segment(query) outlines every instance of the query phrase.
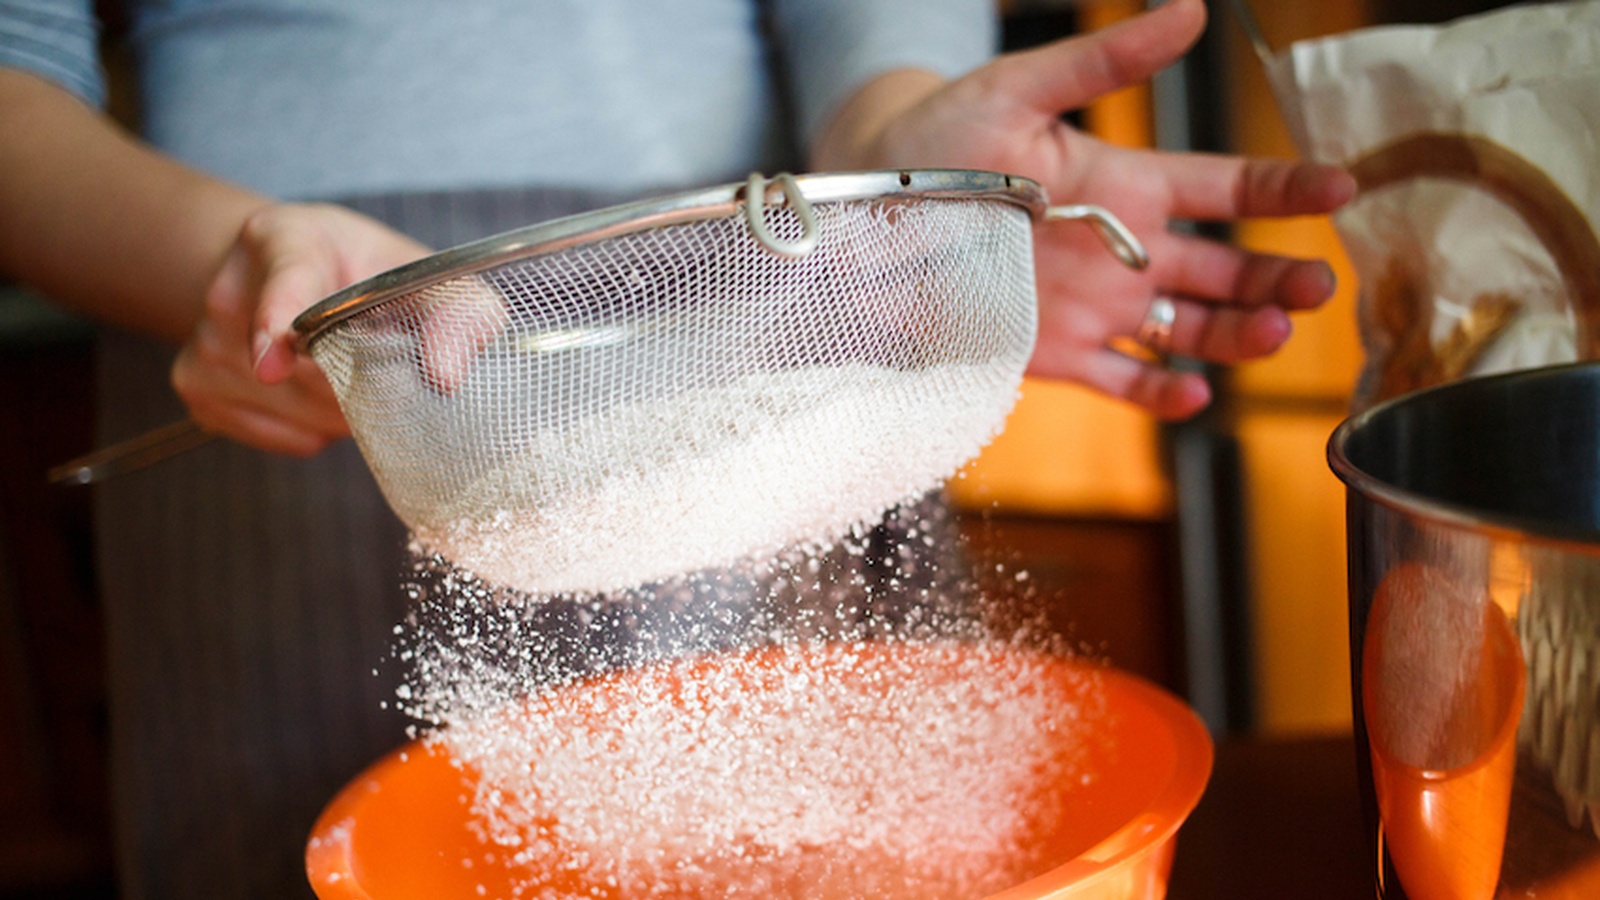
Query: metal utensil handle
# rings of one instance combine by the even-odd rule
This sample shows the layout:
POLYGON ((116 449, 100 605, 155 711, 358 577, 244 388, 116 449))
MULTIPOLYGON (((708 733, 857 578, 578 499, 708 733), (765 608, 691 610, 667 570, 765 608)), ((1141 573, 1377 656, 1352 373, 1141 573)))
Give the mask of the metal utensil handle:
POLYGON ((204 431, 195 422, 186 419, 168 424, 127 440, 103 448, 50 469, 46 474, 51 483, 70 486, 91 484, 134 471, 200 446, 213 440, 216 436, 204 431))

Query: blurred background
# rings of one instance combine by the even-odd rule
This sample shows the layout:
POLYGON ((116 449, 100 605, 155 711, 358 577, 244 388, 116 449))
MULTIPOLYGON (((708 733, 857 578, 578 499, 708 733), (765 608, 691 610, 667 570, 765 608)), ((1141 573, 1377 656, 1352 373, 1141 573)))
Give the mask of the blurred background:
MULTIPOLYGON (((1095 652, 1184 695, 1218 736, 1282 737, 1340 735, 1349 729, 1342 488, 1324 464, 1324 442, 1345 413, 1362 355, 1355 327, 1354 278, 1325 219, 1243 223, 1230 237, 1261 250, 1331 259, 1341 279, 1340 293, 1321 311, 1299 317, 1289 347, 1268 361, 1212 372, 1220 400, 1194 421, 1161 427, 1133 409, 1070 386, 1029 382, 1005 433, 950 486, 976 544, 1002 553, 1030 571, 1057 624, 1095 652)), ((0 723, 0 898, 113 897, 106 806, 104 676, 89 520, 91 493, 48 486, 44 470, 92 448, 92 329, 19 290, 0 288, 0 723)), ((1291 145, 1258 64, 1226 0, 1212 0, 1212 24, 1197 51, 1150 86, 1120 92, 1083 111, 1077 123, 1114 143, 1292 156, 1291 145)), ((1469 0, 1372 0, 1319 4, 1255 0, 1254 12, 1271 46, 1385 22, 1437 22, 1503 4, 1469 0)), ((1022 47, 1111 23, 1143 8, 1136 0, 1005 0, 1007 47, 1022 47)))

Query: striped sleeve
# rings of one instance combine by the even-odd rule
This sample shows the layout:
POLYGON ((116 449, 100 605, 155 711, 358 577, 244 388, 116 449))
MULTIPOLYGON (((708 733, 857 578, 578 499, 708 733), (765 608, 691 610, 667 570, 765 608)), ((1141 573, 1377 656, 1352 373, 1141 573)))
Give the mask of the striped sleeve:
POLYGON ((771 8, 772 24, 784 60, 804 143, 809 147, 837 109, 860 88, 875 77, 897 68, 924 68, 948 77, 957 77, 984 63, 998 48, 999 26, 995 0, 775 0, 771 8))
POLYGON ((28 71, 58 85, 97 107, 105 103, 105 80, 98 53, 99 25, 90 0, 0 0, 0 66, 28 71))

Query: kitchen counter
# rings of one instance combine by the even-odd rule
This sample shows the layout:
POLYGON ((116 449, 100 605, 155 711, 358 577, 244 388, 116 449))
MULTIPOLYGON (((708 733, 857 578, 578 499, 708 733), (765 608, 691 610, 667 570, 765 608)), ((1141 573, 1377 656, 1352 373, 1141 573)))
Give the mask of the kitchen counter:
POLYGON ((1357 793, 1354 748, 1349 735, 1273 740, 1225 740, 1217 743, 1215 768, 1204 797, 1179 834, 1168 900, 1288 900, 1371 898, 1375 893, 1357 793))

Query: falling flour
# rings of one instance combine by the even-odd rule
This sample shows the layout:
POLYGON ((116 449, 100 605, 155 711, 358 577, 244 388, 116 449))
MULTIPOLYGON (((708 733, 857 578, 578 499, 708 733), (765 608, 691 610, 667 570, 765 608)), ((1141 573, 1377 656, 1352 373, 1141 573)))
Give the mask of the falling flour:
POLYGON ((462 767, 477 845, 460 863, 483 896, 504 900, 590 898, 969 898, 1017 885, 1087 848, 1061 836, 1083 821, 1085 797, 1109 764, 1104 737, 1118 712, 1106 704, 1102 669, 1076 658, 1001 600, 993 560, 969 557, 958 522, 936 496, 892 511, 835 544, 608 595, 550 597, 515 592, 458 570, 442 557, 419 558, 407 586, 416 602, 397 636, 396 652, 411 674, 400 693, 401 708, 426 727, 423 739, 462 767))
POLYGON ((479 893, 505 900, 591 898, 968 898, 1015 886, 1079 851, 1052 839, 1075 813, 1071 786, 1094 780, 1087 735, 1108 715, 1095 670, 992 624, 943 505, 920 499, 977 453, 996 431, 1015 399, 1015 378, 988 367, 942 365, 911 371, 855 366, 798 368, 647 404, 619 405, 518 442, 518 454, 457 496, 441 528, 415 528, 414 610, 397 633, 397 656, 411 669, 399 705, 427 728, 424 738, 470 775, 470 802, 483 850, 461 864, 486 876, 479 893))
POLYGON ((511 869, 516 897, 970 898, 1013 886, 1058 864, 1063 850, 1052 838, 1072 811, 1069 787, 1093 778, 1084 737, 1105 715, 1094 666, 993 644, 887 642, 797 644, 698 657, 621 672, 533 696, 525 705, 453 724, 432 737, 477 776, 473 805, 485 839, 485 858, 511 869))
POLYGON ((690 392, 649 403, 623 405, 520 439, 517 454, 475 482, 449 504, 412 532, 420 546, 491 582, 530 592, 579 593, 616 590, 809 542, 826 545, 850 528, 939 484, 979 452, 1001 426, 1016 397, 1016 378, 994 367, 942 364, 912 371, 864 366, 813 366, 776 370, 726 386, 690 392))

